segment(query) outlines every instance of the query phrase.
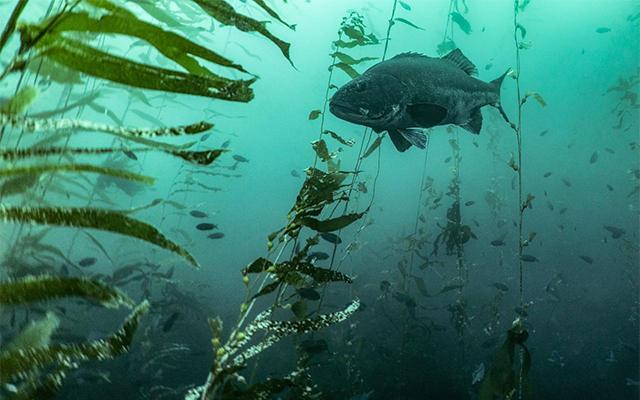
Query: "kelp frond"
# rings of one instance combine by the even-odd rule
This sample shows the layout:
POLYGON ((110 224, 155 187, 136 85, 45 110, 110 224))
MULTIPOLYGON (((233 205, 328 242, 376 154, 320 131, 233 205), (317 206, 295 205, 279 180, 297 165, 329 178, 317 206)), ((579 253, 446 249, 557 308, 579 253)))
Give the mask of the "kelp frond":
POLYGON ((114 358, 128 351, 135 332, 139 324, 141 316, 148 310, 150 304, 146 300, 135 308, 118 331, 105 339, 79 344, 56 344, 38 348, 30 348, 0 352, 0 383, 5 383, 17 377, 23 377, 28 373, 54 363, 63 367, 73 368, 75 362, 93 359, 101 360, 114 358))
POLYGON ((37 165, 0 169, 0 178, 11 177, 15 175, 33 175, 37 176, 43 173, 52 172, 88 172, 97 173, 123 179, 126 179, 142 183, 151 184, 155 183, 155 178, 119 169, 99 167, 87 164, 59 164, 57 165, 37 165))
POLYGON ((107 231, 137 238, 178 254, 195 267, 199 267, 197 261, 186 249, 165 237, 158 229, 144 222, 137 220, 115 211, 91 208, 55 207, 11 207, 0 205, 0 218, 7 221, 82 228, 89 228, 107 231))
POLYGON ((118 307, 122 305, 133 308, 134 303, 123 293, 117 288, 92 280, 74 277, 56 277, 43 275, 45 276, 30 276, 17 280, 10 280, 0 283, 0 305, 7 306, 13 306, 68 297, 78 297, 95 301, 106 307, 118 307))

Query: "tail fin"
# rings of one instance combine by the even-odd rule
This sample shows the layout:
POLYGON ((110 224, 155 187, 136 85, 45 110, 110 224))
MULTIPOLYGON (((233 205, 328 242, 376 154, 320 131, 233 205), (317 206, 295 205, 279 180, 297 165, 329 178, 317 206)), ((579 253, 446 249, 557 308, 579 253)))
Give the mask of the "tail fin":
POLYGON ((502 107, 500 99, 500 89, 504 79, 508 73, 511 69, 509 68, 503 75, 496 79, 490 82, 490 84, 494 86, 498 94, 498 101, 496 104, 492 105, 497 108, 507 123, 511 123, 508 118, 503 108, 502 107))

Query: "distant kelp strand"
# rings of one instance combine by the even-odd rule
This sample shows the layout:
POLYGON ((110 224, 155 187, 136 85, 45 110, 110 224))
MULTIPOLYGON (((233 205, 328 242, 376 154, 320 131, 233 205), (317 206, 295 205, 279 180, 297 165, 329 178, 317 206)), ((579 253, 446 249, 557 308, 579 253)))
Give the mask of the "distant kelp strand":
POLYGON ((115 211, 91 208, 48 207, 13 207, 0 205, 0 217, 5 221, 42 224, 47 225, 63 226, 81 228, 89 228, 107 231, 137 238, 178 254, 192 265, 199 268, 199 265, 193 256, 181 246, 168 239, 154 227, 146 223, 132 218, 115 211))
POLYGON ((71 277, 58 277, 43 275, 41 276, 30 276, 16 280, 9 280, 0 282, 0 304, 4 306, 13 306, 68 297, 77 297, 95 301, 106 307, 116 308, 122 305, 132 308, 134 304, 127 296, 118 289, 93 280, 71 277))
POLYGON ((4 351, 0 353, 0 362, 3 367, 0 371, 0 383, 4 384, 14 379, 29 378, 23 390, 35 391, 42 390, 42 386, 55 383, 54 387, 49 387, 48 390, 56 390, 60 388, 66 375, 58 372, 61 368, 66 370, 78 367, 77 361, 112 359, 127 352, 130 346, 135 332, 142 316, 149 309, 149 304, 146 300, 133 310, 119 330, 114 334, 104 339, 80 344, 51 344, 45 347, 27 348, 22 348, 18 350, 4 351), (53 372, 58 379, 53 382, 45 378, 45 384, 38 384, 39 379, 33 373, 42 369, 52 364, 59 369, 53 372))
MULTIPOLYGON (((622 128, 624 122, 624 118, 628 115, 632 115, 632 109, 637 108, 638 106, 638 94, 637 87, 640 80, 640 73, 630 75, 627 79, 621 76, 618 79, 618 84, 610 87, 608 89, 603 95, 605 95, 614 92, 621 94, 618 104, 611 110, 612 115, 614 112, 619 119, 618 124, 612 128, 618 130, 622 128)), ((631 128, 631 125, 625 129, 625 131, 631 128)))

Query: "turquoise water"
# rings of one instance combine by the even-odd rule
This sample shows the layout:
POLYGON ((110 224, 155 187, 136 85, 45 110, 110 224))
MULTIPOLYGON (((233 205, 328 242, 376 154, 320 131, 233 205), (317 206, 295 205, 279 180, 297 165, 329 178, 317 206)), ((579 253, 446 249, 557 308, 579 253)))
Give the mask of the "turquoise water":
MULTIPOLYGON (((212 390, 196 398, 258 398, 256 387, 273 392, 261 398, 392 399, 485 399, 500 398, 498 377, 514 375, 503 387, 524 398, 550 399, 637 399, 639 366, 639 139, 640 5, 637 1, 534 1, 516 4, 506 1, 274 1, 203 0, 117 3, 125 9, 101 8, 99 2, 30 1, 19 17, 18 29, 1 49, 3 114, 0 249, 3 286, 31 275, 66 279, 83 278, 119 289, 127 299, 118 310, 103 307, 89 295, 67 294, 50 297, 46 288, 35 289, 40 301, 3 300, 1 316, 3 362, 17 358, 13 350, 58 351, 56 345, 94 342, 115 333, 136 304, 150 302, 125 351, 110 361, 87 360, 68 370, 62 386, 52 391, 52 398, 185 398, 189 390, 204 386, 212 390), (501 88, 501 103, 514 128, 492 107, 482 107, 482 132, 477 136, 453 124, 426 129, 428 148, 398 152, 386 135, 331 115, 326 104, 335 90, 377 63, 408 51, 439 58, 457 47, 478 69, 478 79, 489 83, 511 68, 501 88), (251 97, 230 101, 207 97, 217 81, 250 80, 251 97), (178 127, 201 121, 215 125, 196 133, 144 134, 148 142, 134 141, 135 128, 178 127), (291 322, 252 334, 256 316, 270 309, 267 320, 291 322), (212 151, 209 165, 191 163, 181 151, 212 151), (124 180, 104 167, 155 178, 153 182, 124 180), (233 375, 227 353, 252 355, 233 375), (330 196, 314 203, 303 191, 314 184, 330 196), (238 64, 238 69, 214 63, 207 50, 238 64), (42 150, 46 156, 9 156, 14 149, 42 150), (224 322, 213 343, 208 317, 224 322), (61 119, 83 121, 81 129, 62 129, 61 119), (249 347, 272 340, 273 347, 252 354, 249 347), (14 93, 35 93, 19 108, 14 93), (325 142, 330 157, 312 147, 325 142), (333 323, 308 322, 322 314, 333 323), (59 128, 34 128, 46 120, 59 128), (275 44, 290 45, 290 58, 275 44), (28 339, 20 338, 25 329, 36 331, 28 339)), ((44 398, 44 391, 31 393, 22 375, 2 376, 2 395, 44 398)), ((35 388, 63 364, 47 361, 32 374, 35 388)), ((17 2, 1 4, 5 28, 17 2)))

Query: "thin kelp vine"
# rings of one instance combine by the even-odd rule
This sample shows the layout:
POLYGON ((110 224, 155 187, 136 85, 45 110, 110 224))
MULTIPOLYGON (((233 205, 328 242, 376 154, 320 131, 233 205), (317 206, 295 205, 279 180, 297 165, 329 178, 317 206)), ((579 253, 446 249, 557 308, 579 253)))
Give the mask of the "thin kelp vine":
MULTIPOLYGON (((79 360, 112 358, 127 352, 141 317, 152 303, 161 310, 170 309, 172 302, 192 305, 189 310, 202 314, 203 308, 196 298, 178 288, 179 281, 172 281, 174 266, 164 273, 160 270, 177 259, 168 259, 158 264, 145 262, 123 263, 88 230, 103 231, 141 240, 174 253, 194 267, 200 265, 188 250, 172 241, 152 225, 134 218, 130 215, 166 202, 162 198, 134 208, 132 198, 142 190, 138 185, 152 185, 156 179, 143 173, 144 162, 136 173, 130 169, 130 161, 137 161, 137 155, 153 151, 181 159, 184 165, 210 166, 228 150, 223 148, 200 150, 190 148, 206 139, 214 125, 205 121, 181 126, 165 127, 156 116, 130 108, 135 100, 152 108, 151 101, 141 89, 164 92, 163 105, 174 93, 187 94, 234 102, 249 102, 253 97, 252 84, 257 79, 240 65, 176 32, 199 33, 164 5, 132 2, 121 4, 107 0, 51 1, 41 22, 23 22, 21 16, 32 12, 26 0, 17 3, 0 39, 0 51, 5 52, 19 40, 15 53, 4 65, 0 80, 16 84, 14 95, 0 104, 1 142, 0 156, 6 162, 0 173, 1 218, 6 222, 20 223, 19 231, 3 260, 3 279, 0 285, 2 307, 11 312, 12 341, 2 349, 2 384, 13 398, 50 398, 58 391, 69 371, 78 367, 79 360), (66 307, 58 307, 63 316, 48 310, 45 319, 29 323, 33 302, 76 297, 110 306, 118 304, 134 308, 134 303, 118 288, 140 280, 143 300, 133 311, 117 333, 103 340, 74 344, 53 343, 51 339, 66 314, 66 307), (97 262, 96 256, 74 261, 72 255, 73 244, 80 233, 111 262, 116 271, 94 274, 92 279, 83 278, 97 262), (122 116, 96 101, 122 89, 129 93, 122 116), (67 254, 49 242, 59 226, 76 228, 67 254), (57 108, 42 110, 39 96, 64 84, 57 108), (110 146, 100 145, 101 139, 94 140, 95 146, 71 145, 81 132, 112 138, 110 146), (130 197, 130 207, 122 210, 105 190, 112 184, 130 197), (123 127, 129 111, 157 128, 123 127), (87 107, 113 121, 115 126, 79 117, 87 107), (201 140, 182 144, 163 143, 162 138, 195 136, 201 140), (168 303, 151 300, 153 281, 163 283, 161 295, 168 303), (112 45, 114 39, 132 43, 125 55, 117 54, 112 45), (65 196, 67 201, 77 197, 88 206, 60 205, 65 196), (130 51, 137 52, 145 45, 147 50, 138 54, 143 63, 125 57, 130 51), (214 74, 202 61, 217 65, 225 74, 214 74), (16 328, 16 314, 24 311, 25 321, 16 328), (232 69, 246 78, 231 78, 224 76, 232 69), (107 208, 96 208, 91 205, 95 197, 107 208), (103 163, 86 162, 100 156, 108 157, 103 163), (168 59, 184 70, 166 68, 168 59), (82 94, 73 93, 73 86, 84 85, 82 94), (161 54, 154 62, 150 57, 152 50, 161 54), (69 111, 76 111, 76 118, 64 118, 69 111), (23 226, 29 226, 27 235, 22 235, 23 226), (139 18, 141 8, 145 12, 143 19, 139 18), (34 224, 42 227, 32 231, 34 224)), ((203 0, 180 4, 179 9, 191 15, 195 13, 243 31, 259 33, 277 46, 289 62, 289 44, 276 37, 260 22, 238 13, 224 0, 203 0)), ((255 0, 256 6, 291 29, 265 2, 255 0)), ((171 354, 185 347, 161 349, 159 354, 171 354)))
POLYGON ((531 366, 531 355, 524 343, 528 338, 529 334, 525 327, 526 309, 531 306, 532 302, 524 303, 524 287, 523 250, 536 237, 536 232, 530 232, 528 239, 523 239, 523 225, 524 213, 531 205, 535 197, 529 193, 523 202, 522 171, 522 107, 529 97, 534 97, 543 107, 547 104, 537 92, 528 92, 522 97, 520 83, 521 72, 520 50, 529 48, 532 44, 523 42, 527 32, 526 28, 518 22, 518 14, 524 11, 529 2, 528 0, 522 2, 515 0, 514 5, 514 39, 516 55, 516 72, 509 74, 516 80, 516 86, 518 105, 518 114, 517 123, 510 123, 516 134, 518 155, 516 164, 513 153, 508 164, 518 175, 519 249, 519 306, 515 309, 519 315, 513 323, 513 327, 507 332, 507 339, 496 354, 493 363, 486 373, 480 387, 479 400, 493 400, 496 396, 500 399, 509 399, 518 391, 518 398, 531 399, 535 398, 534 390, 528 376, 531 366), (519 365, 515 364, 515 346, 519 345, 519 365))

